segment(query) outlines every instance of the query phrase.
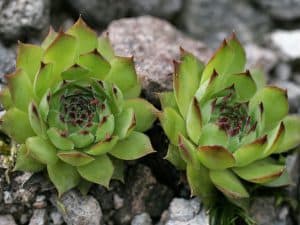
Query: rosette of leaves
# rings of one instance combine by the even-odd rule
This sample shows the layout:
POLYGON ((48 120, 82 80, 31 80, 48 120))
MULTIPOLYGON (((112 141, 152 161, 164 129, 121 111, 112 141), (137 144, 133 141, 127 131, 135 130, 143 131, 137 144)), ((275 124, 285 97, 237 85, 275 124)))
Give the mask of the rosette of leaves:
POLYGON ((107 187, 112 178, 122 179, 123 160, 134 160, 153 152, 149 138, 141 132, 151 127, 155 119, 154 113, 155 109, 149 102, 138 97, 141 90, 141 85, 134 68, 133 58, 119 57, 114 54, 107 37, 100 37, 80 19, 65 32, 56 32, 51 29, 41 46, 19 43, 18 48, 18 53, 15 72, 6 76, 8 85, 1 93, 1 101, 7 111, 2 119, 2 129, 14 140, 19 144, 15 168, 17 170, 36 172, 46 169, 50 179, 56 187, 60 195, 66 191, 76 186, 86 191, 91 183, 101 184, 107 187))
MULTIPOLYGON (((170 142, 166 158, 178 168, 186 171, 187 177, 192 193, 201 197, 210 210, 212 224, 233 224, 239 210, 244 207, 246 201, 249 197, 249 190, 258 185, 275 187, 289 184, 289 180, 285 168, 284 158, 279 155, 292 149, 300 143, 300 117, 288 114, 287 92, 279 87, 266 85, 262 74, 258 71, 249 71, 244 69, 246 61, 245 52, 234 34, 230 39, 225 40, 206 65, 190 53, 181 48, 181 60, 175 63, 175 70, 173 78, 173 91, 159 94, 163 111, 159 113, 159 118, 163 128, 170 142), (235 203, 231 206, 237 205, 237 210, 230 211, 227 205, 218 207, 220 201, 220 192, 226 201, 235 203)), ((241 215, 245 211, 240 211, 241 215)))

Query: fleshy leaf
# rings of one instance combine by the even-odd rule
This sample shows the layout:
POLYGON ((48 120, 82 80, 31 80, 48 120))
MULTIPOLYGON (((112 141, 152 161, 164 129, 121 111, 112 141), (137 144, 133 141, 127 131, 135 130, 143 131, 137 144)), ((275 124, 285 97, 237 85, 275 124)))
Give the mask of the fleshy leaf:
POLYGON ((63 80, 75 80, 86 79, 91 75, 89 71, 88 70, 83 68, 76 64, 74 65, 68 69, 66 71, 62 72, 61 76, 63 80))
POLYGON ((80 177, 75 167, 58 160, 55 164, 47 165, 48 174, 50 179, 54 184, 58 191, 59 197, 64 193, 74 187, 78 185, 80 181, 80 177))
POLYGON ((253 162, 258 159, 262 156, 265 148, 266 148, 267 144, 267 136, 264 136, 260 138, 251 143, 242 146, 233 153, 235 154, 233 154, 236 161, 235 167, 242 167, 248 164, 253 162))
POLYGON ((14 105, 18 108, 25 112, 27 112, 29 103, 34 99, 32 84, 25 71, 21 70, 18 70, 12 74, 7 75, 6 77, 8 81, 8 86, 14 105))
POLYGON ((79 65, 84 68, 91 72, 90 76, 97 79, 102 80, 104 80, 106 77, 110 69, 110 66, 108 62, 99 54, 97 50, 90 52, 79 56, 79 58, 77 62, 78 64, 79 65))
POLYGON ((173 78, 173 86, 176 100, 180 111, 184 118, 186 116, 187 112, 194 95, 200 84, 201 76, 204 66, 195 56, 187 52, 182 49, 181 63, 174 62, 175 66, 175 70, 173 78))
POLYGON ((148 137, 142 133, 137 132, 133 131, 128 137, 118 142, 109 153, 115 157, 119 159, 128 160, 132 160, 137 159, 153 152, 154 152, 150 141, 148 137))
POLYGON ((127 108, 132 108, 135 114, 136 119, 136 123, 135 130, 141 132, 143 132, 149 129, 152 125, 156 118, 155 114, 157 111, 154 106, 147 101, 143 99, 139 98, 135 98, 133 99, 129 99, 125 101, 124 107, 127 108))
POLYGON ((284 139, 285 135, 285 127, 282 121, 279 125, 268 133, 268 145, 265 149, 263 156, 266 157, 272 154, 278 147, 284 139))
POLYGON ((36 77, 35 81, 34 82, 34 92, 39 99, 41 99, 44 95, 47 90, 52 86, 55 81, 55 78, 53 72, 53 66, 50 62, 49 64, 44 64, 42 65, 40 70, 36 77))
POLYGON ((262 71, 257 69, 253 69, 255 70, 251 70, 251 75, 256 84, 257 90, 262 89, 264 86, 265 88, 266 83, 266 80, 264 75, 262 71))
POLYGON ((96 131, 95 138, 96 136, 95 142, 102 141, 109 137, 111 137, 114 131, 115 127, 115 122, 113 114, 108 115, 110 116, 104 116, 99 124, 97 129, 96 131))
POLYGON ((196 148, 188 139, 183 136, 184 135, 179 134, 178 139, 178 145, 180 152, 180 154, 183 160, 188 164, 198 164, 198 162, 196 148))
POLYGON ((235 160, 232 154, 225 148, 224 147, 215 145, 216 146, 202 146, 198 147, 198 151, 197 154, 199 158, 199 159, 203 165, 210 169, 217 170, 222 170, 228 168, 233 167, 235 163, 235 160))
POLYGON ((26 148, 27 148, 30 155, 31 156, 37 160, 47 165, 54 164, 58 161, 58 159, 56 155, 56 148, 49 142, 40 137, 36 136, 35 137, 31 137, 26 140, 26 148))
POLYGON ((30 125, 28 114, 16 108, 10 108, 5 114, 2 118, 2 129, 11 137, 18 143, 24 143, 27 138, 32 136, 36 136, 30 125))
POLYGON ((45 93, 40 102, 39 106, 39 110, 41 117, 44 121, 45 122, 47 122, 47 119, 49 111, 49 102, 51 97, 51 93, 49 89, 45 92, 45 93))
POLYGON ((53 127, 49 129, 48 128, 47 133, 48 137, 54 146, 61 150, 70 150, 74 149, 74 143, 69 139, 65 136, 64 132, 63 132, 56 128, 53 127))
POLYGON ((122 92, 127 93, 125 92, 135 86, 138 82, 137 75, 134 66, 133 58, 119 57, 119 56, 112 59, 111 64, 111 69, 107 77, 107 80, 115 84, 120 88, 122 92))
POLYGON ((82 130, 83 131, 78 131, 80 132, 70 134, 68 138, 73 142, 76 148, 82 148, 87 146, 93 143, 93 142, 95 138, 90 132, 82 130))
POLYGON ((55 39, 57 36, 58 35, 50 25, 49 31, 46 37, 42 43, 41 46, 43 49, 47 49, 55 39))
POLYGON ((273 180, 269 182, 264 183, 262 184, 263 186, 272 187, 278 187, 287 186, 292 184, 292 181, 290 176, 286 169, 285 169, 283 173, 277 178, 276 178, 273 180))
POLYGON ((134 112, 132 108, 126 108, 128 109, 124 109, 115 119, 115 130, 114 134, 120 138, 121 139, 125 138, 126 136, 130 134, 130 133, 134 128, 136 124, 136 120, 134 112))
POLYGON ((226 132, 218 127, 217 125, 212 123, 208 123, 202 128, 201 135, 199 140, 199 144, 200 146, 209 145, 217 145, 225 147, 227 146, 228 138, 226 132))
POLYGON ((231 171, 227 170, 211 170, 209 173, 210 177, 212 181, 219 190, 224 193, 227 197, 235 199, 240 198, 248 198, 249 196, 248 192, 240 181, 231 171))
POLYGON ((253 163, 245 167, 233 168, 233 171, 241 178, 250 182, 257 183, 264 183, 269 182, 281 176, 284 171, 285 167, 284 165, 281 165, 274 162, 268 159, 263 159, 265 160, 260 160, 253 163))
POLYGON ((109 61, 111 61, 115 56, 114 51, 110 43, 109 39, 108 34, 105 35, 98 38, 98 51, 109 61))
POLYGON ((28 109, 29 120, 32 128, 36 134, 36 135, 40 136, 44 138, 46 138, 46 125, 42 119, 37 107, 37 105, 33 102, 29 104, 28 109))
POLYGON ((6 87, 4 88, 0 91, 0 102, 4 108, 4 109, 8 110, 9 108, 13 107, 13 103, 11 95, 8 88, 6 87))
POLYGON ((159 113, 158 116, 162 126, 171 143, 177 146, 178 146, 178 135, 181 134, 186 137, 186 133, 185 122, 181 116, 172 108, 168 107, 166 107, 163 112, 159 113))
POLYGON ((77 186, 77 187, 82 195, 85 195, 83 196, 87 195, 92 185, 92 182, 86 181, 88 180, 81 179, 78 185, 77 186))
POLYGON ((85 152, 91 155, 100 155, 108 152, 115 146, 119 139, 118 136, 113 136, 101 141, 87 149, 85 152))
POLYGON ((43 49, 40 47, 35 45, 29 44, 24 44, 20 42, 18 44, 18 53, 16 63, 16 68, 18 69, 22 69, 27 75, 31 81, 32 83, 34 80, 36 75, 39 70, 40 66, 40 62, 42 58, 43 54, 43 49))
POLYGON ((73 166, 82 166, 92 162, 93 160, 94 162, 94 158, 84 153, 77 151, 61 151, 57 153, 57 155, 60 159, 66 163, 67 163, 73 166))
POLYGON ((178 147, 171 144, 169 144, 168 150, 165 159, 171 162, 177 169, 181 170, 185 170, 186 168, 186 162, 182 159, 179 148, 178 147))
POLYGON ((200 105, 195 97, 194 97, 187 113, 186 120, 186 127, 187 133, 194 143, 198 143, 201 135, 202 126, 202 114, 200 109, 200 105))
POLYGON ((108 188, 109 186, 110 179, 111 179, 113 174, 114 168, 112 163, 108 156, 104 154, 105 155, 96 156, 94 161, 86 165, 78 167, 77 169, 80 175, 85 179, 91 182, 97 183, 102 185, 108 188))
POLYGON ((17 152, 16 163, 14 169, 14 171, 19 170, 31 172, 38 172, 44 169, 45 167, 45 165, 36 160, 30 156, 27 150, 25 145, 24 144, 19 147, 17 152))
POLYGON ((123 160, 115 159, 117 158, 110 157, 111 160, 113 164, 114 168, 114 172, 112 178, 113 179, 118 180, 124 183, 124 175, 126 167, 126 166, 123 160))
POLYGON ((70 34, 76 37, 77 39, 78 47, 77 51, 78 55, 91 51, 97 47, 97 35, 95 31, 94 31, 86 25, 86 24, 79 16, 79 18, 76 22, 66 33, 70 34))
POLYGON ((170 107, 177 110, 178 111, 179 111, 177 105, 177 103, 175 97, 174 92, 168 91, 170 92, 166 92, 158 93, 159 98, 162 109, 165 109, 166 107, 170 107))

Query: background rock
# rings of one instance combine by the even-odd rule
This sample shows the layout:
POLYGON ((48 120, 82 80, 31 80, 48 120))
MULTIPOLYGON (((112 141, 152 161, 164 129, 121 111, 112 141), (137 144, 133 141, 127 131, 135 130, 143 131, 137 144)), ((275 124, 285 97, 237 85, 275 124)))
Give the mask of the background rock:
POLYGON ((5 47, 0 41, 0 83, 4 84, 4 75, 13 72, 15 68, 15 54, 13 50, 5 47))
POLYGON ((152 221, 150 216, 148 215, 150 214, 145 213, 141 213, 143 214, 136 215, 133 219, 131 223, 131 225, 152 225, 152 221))

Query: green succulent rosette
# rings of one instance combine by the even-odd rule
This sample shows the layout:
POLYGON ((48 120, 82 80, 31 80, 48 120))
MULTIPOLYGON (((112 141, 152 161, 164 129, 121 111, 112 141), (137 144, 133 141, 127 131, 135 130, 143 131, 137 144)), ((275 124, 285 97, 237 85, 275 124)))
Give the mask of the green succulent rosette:
MULTIPOLYGON (((181 49, 181 62, 174 62, 175 68, 173 79, 173 87, 174 91, 161 93, 160 97, 162 110, 158 115, 163 128, 170 142, 166 158, 178 168, 186 171, 187 177, 192 193, 201 197, 208 207, 213 210, 221 193, 231 202, 243 208, 245 200, 249 199, 249 190, 255 186, 260 185, 274 187, 290 184, 283 157, 279 157, 280 154, 292 149, 300 143, 300 117, 293 115, 287 115, 289 110, 286 90, 273 86, 266 85, 262 74, 258 71, 245 71, 246 56, 243 48, 234 34, 230 39, 225 40, 206 65, 190 53, 181 49)), ((213 224, 234 224, 219 221, 213 224)), ((222 206, 224 212, 227 206, 222 206)))
POLYGON ((15 72, 7 76, 8 87, 2 90, 0 100, 7 111, 2 119, 2 129, 14 140, 19 144, 15 168, 17 170, 36 172, 46 169, 51 180, 57 188, 59 195, 76 186, 85 191, 91 182, 107 186, 112 178, 122 179, 123 160, 134 160, 153 152, 149 138, 142 133, 151 127, 155 119, 155 108, 148 102, 138 97, 142 88, 134 68, 133 58, 115 56, 107 37, 100 37, 84 23, 81 17, 72 27, 65 32, 57 33, 51 29, 41 46, 19 43, 17 60, 15 72))

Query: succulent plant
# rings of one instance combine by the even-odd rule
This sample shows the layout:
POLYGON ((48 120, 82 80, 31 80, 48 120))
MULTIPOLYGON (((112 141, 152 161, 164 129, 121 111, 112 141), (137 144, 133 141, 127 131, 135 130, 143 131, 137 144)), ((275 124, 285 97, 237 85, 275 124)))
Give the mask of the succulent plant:
POLYGON ((50 179, 56 187, 60 195, 66 191, 76 186, 85 191, 91 183, 95 183, 107 186, 112 178, 122 179, 123 160, 133 160, 153 152, 149 138, 141 132, 150 128, 155 119, 155 108, 148 102, 138 97, 141 90, 141 85, 134 68, 133 58, 115 56, 107 36, 100 37, 79 18, 77 22, 65 32, 55 32, 52 28, 41 46, 18 43, 18 53, 15 72, 6 76, 8 85, 1 93, 1 101, 7 111, 2 118, 2 129, 14 140, 18 143, 18 149, 15 170, 36 172, 46 169, 50 179))
MULTIPOLYGON (((200 196, 210 210, 212 217, 215 212, 214 208, 220 201, 220 192, 227 201, 234 203, 238 209, 244 208, 244 203, 249 197, 249 188, 258 185, 275 187, 288 184, 289 181, 283 158, 278 155, 295 147, 300 143, 300 117, 293 115, 288 115, 288 107, 287 92, 279 87, 266 85, 262 73, 257 70, 251 71, 245 69, 246 58, 244 50, 234 34, 229 39, 224 41, 206 65, 190 53, 182 49, 180 62, 174 61, 173 91, 160 94, 162 110, 158 115, 163 128, 170 142, 166 158, 179 169, 185 170, 192 194, 200 196)), ((227 220, 215 220, 214 224, 234 224, 229 216, 227 220)), ((221 210, 226 211, 227 207, 223 205, 221 210)))

